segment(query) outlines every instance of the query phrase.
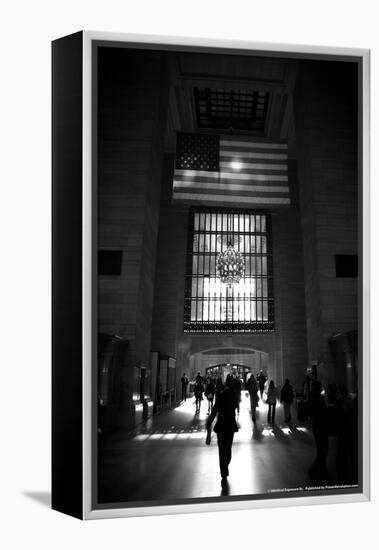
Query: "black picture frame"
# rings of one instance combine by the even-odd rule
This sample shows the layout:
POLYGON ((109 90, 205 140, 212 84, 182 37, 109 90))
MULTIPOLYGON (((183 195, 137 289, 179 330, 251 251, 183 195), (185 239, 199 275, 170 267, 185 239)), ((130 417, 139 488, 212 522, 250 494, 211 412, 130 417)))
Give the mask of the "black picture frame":
MULTIPOLYGON (((370 471, 369 456, 369 252, 369 50, 336 48, 170 38, 83 31, 54 41, 52 47, 52 108, 53 112, 52 135, 53 139, 52 158, 53 263, 52 268, 53 287, 52 426, 52 508, 81 519, 89 519, 216 510, 236 510, 245 508, 361 501, 369 500, 370 471), (98 294, 97 256, 99 237, 98 211, 99 207, 98 184, 99 172, 98 143, 98 48, 118 50, 127 49, 142 53, 167 52, 240 56, 313 61, 321 63, 346 62, 356 65, 358 86, 357 147, 358 226, 356 235, 358 242, 358 268, 359 324, 358 336, 359 364, 358 382, 359 390, 359 482, 356 487, 313 488, 305 494, 290 490, 256 495, 138 502, 123 500, 111 503, 98 502, 98 408, 97 404, 98 294)), ((117 277, 120 273, 111 269, 106 275, 117 277)), ((144 363, 135 367, 145 369, 144 363)))

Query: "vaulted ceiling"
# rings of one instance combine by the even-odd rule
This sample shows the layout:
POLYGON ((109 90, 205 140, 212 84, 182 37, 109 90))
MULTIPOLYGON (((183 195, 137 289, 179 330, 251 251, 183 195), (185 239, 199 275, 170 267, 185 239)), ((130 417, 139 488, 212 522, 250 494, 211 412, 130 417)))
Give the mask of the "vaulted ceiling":
POLYGON ((235 134, 265 138, 277 138, 289 140, 289 156, 294 149, 293 112, 293 93, 297 71, 297 61, 286 59, 237 55, 177 53, 169 56, 169 67, 171 86, 165 145, 167 153, 175 150, 176 132, 200 132, 226 134, 235 134))

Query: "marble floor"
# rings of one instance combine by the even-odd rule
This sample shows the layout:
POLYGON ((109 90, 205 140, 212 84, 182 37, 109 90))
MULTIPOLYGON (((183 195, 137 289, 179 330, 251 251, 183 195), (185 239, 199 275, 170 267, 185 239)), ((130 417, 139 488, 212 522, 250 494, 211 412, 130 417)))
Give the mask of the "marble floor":
MULTIPOLYGON (((221 490, 218 457, 217 437, 213 432, 210 446, 205 444, 205 425, 207 417, 207 401, 203 400, 200 414, 195 416, 195 405, 192 396, 176 408, 156 415, 131 433, 117 433, 109 440, 99 463, 98 502, 105 503, 172 500, 265 494, 307 487, 312 484, 307 472, 315 457, 315 444, 309 424, 293 422, 288 425, 284 423, 282 407, 278 403, 275 426, 267 423, 267 405, 261 401, 258 410, 256 426, 253 428, 249 406, 249 400, 243 392, 238 421, 241 429, 235 435, 232 451, 232 460, 229 468, 230 474, 227 487, 221 490)), ((328 467, 332 479, 334 473, 335 451, 334 444, 331 439, 328 460, 328 467)))

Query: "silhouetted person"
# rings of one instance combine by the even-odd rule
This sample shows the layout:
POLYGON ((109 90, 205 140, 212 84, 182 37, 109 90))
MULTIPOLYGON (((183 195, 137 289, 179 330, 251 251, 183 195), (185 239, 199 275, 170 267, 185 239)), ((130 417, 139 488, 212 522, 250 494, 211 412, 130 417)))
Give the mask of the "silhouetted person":
POLYGON ((255 424, 256 420, 256 408, 259 402, 258 389, 258 385, 256 380, 253 374, 252 373, 249 379, 248 378, 247 384, 246 386, 249 393, 250 399, 250 405, 253 423, 254 422, 255 424))
POLYGON ((263 394, 265 385, 267 378, 263 373, 263 372, 261 369, 257 377, 257 381, 259 386, 260 396, 261 394, 261 399, 263 399, 263 394))
POLYGON ((217 398, 207 422, 207 429, 209 430, 217 414, 217 419, 214 430, 217 435, 218 448, 219 452, 219 462, 221 478, 221 483, 222 487, 226 486, 229 473, 229 466, 232 455, 232 446, 234 434, 238 429, 235 417, 235 397, 232 386, 232 378, 229 374, 226 379, 224 389, 217 398))
POLYGON ((216 382, 215 390, 215 394, 216 400, 217 398, 223 390, 224 389, 224 385, 221 377, 218 377, 217 381, 216 382))
POLYGON ((162 397, 163 389, 162 384, 160 378, 158 378, 157 385, 156 394, 157 392, 157 402, 160 406, 162 397))
POLYGON ((336 392, 336 433, 337 437, 336 460, 337 481, 341 484, 351 483, 352 484, 357 483, 357 473, 356 469, 357 459, 357 413, 355 405, 355 401, 349 398, 346 388, 342 387, 337 387, 336 392))
POLYGON ((184 373, 182 377, 181 378, 181 384, 182 394, 181 398, 185 401, 187 397, 187 389, 189 381, 188 378, 185 373, 184 373))
POLYGON ((311 376, 307 374, 303 383, 302 388, 303 392, 302 398, 298 401, 297 406, 297 412, 298 420, 304 422, 309 419, 309 413, 310 403, 311 389, 312 381, 311 376))
POLYGON ((198 372, 195 379, 196 384, 198 382, 202 384, 203 382, 203 378, 200 372, 198 372))
POLYGON ((328 480, 328 476, 326 462, 328 451, 328 419, 327 410, 324 398, 321 394, 321 383, 316 379, 312 384, 312 390, 310 398, 310 408, 309 410, 312 423, 312 428, 316 445, 316 459, 308 472, 312 479, 320 482, 324 482, 328 480))
POLYGON ((205 394, 207 398, 208 402, 208 413, 210 412, 213 406, 214 399, 215 395, 215 384, 214 384, 212 379, 208 379, 205 390, 205 394))
POLYGON ((307 374, 305 378, 305 380, 303 384, 303 388, 304 400, 308 402, 310 400, 311 392, 311 386, 312 382, 311 377, 307 374))
POLYGON ((294 399, 294 392, 292 387, 290 384, 289 379, 286 379, 281 391, 280 400, 283 404, 285 421, 286 423, 290 422, 291 418, 291 405, 294 399))
POLYGON ((242 383, 240 379, 238 377, 234 376, 235 377, 231 377, 232 387, 235 397, 235 405, 238 412, 239 414, 240 409, 241 395, 242 387, 242 383))
POLYGON ((197 414, 200 410, 201 404, 202 399, 203 401, 203 396, 204 388, 201 382, 197 381, 194 387, 194 392, 196 407, 196 412, 197 414))
POLYGON ((267 395, 268 411, 267 422, 270 423, 274 424, 275 422, 275 418, 276 404, 278 395, 277 388, 276 388, 273 380, 271 380, 268 388, 267 395))

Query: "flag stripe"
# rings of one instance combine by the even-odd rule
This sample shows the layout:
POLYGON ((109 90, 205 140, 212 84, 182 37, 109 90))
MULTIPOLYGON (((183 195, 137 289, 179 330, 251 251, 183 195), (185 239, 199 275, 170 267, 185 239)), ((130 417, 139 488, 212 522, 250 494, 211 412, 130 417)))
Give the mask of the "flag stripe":
POLYGON ((184 192, 186 191, 191 192, 192 190, 198 192, 198 190, 209 190, 211 189, 215 190, 235 192, 236 191, 244 191, 251 194, 252 192, 281 193, 289 194, 289 189, 287 185, 281 186, 268 186, 245 184, 236 184, 212 183, 204 182, 198 179, 195 183, 191 183, 174 180, 174 188, 179 189, 184 192))
MULTIPOLYGON (((288 184, 288 144, 283 142, 263 141, 241 137, 220 136, 218 170, 209 171, 202 169, 194 152, 192 142, 196 143, 196 135, 192 135, 189 145, 188 153, 195 169, 178 169, 174 171, 173 194, 173 200, 197 203, 201 201, 218 205, 222 204, 241 203, 250 207, 255 204, 261 206, 290 205, 290 190, 288 184)), ((181 149, 179 154, 185 159, 187 153, 185 149, 181 149)), ((203 161, 207 161, 206 150, 203 161)))
MULTIPOLYGON (((248 170, 270 170, 287 171, 287 164, 263 163, 254 163, 242 162, 241 170, 247 171, 248 170)), ((230 168, 230 161, 226 162, 224 161, 220 161, 220 168, 230 168)))
POLYGON ((285 154, 267 153, 259 152, 253 152, 249 151, 243 152, 240 149, 238 152, 229 150, 220 151, 220 158, 227 160, 229 157, 238 158, 238 154, 242 158, 246 159, 273 160, 287 160, 289 155, 285 154))
POLYGON ((249 150, 256 148, 257 149, 269 149, 267 150, 278 149, 287 150, 289 146, 285 143, 280 143, 258 142, 245 141, 226 139, 220 138, 220 148, 229 148, 227 149, 236 148, 241 149, 245 148, 249 150))
POLYGON ((280 204, 290 204, 290 199, 286 197, 259 197, 253 196, 245 197, 247 196, 227 195, 218 195, 210 194, 206 195, 193 193, 189 195, 181 193, 175 193, 174 199, 178 200, 182 199, 191 202, 189 201, 219 202, 237 203, 260 204, 267 204, 271 205, 280 204))
POLYGON ((179 178, 188 180, 200 178, 206 180, 208 177, 212 182, 216 179, 226 181, 243 180, 254 181, 277 182, 279 181, 288 182, 288 175, 268 174, 250 174, 235 172, 227 172, 225 171, 215 172, 196 170, 175 170, 175 178, 179 178))
MULTIPOLYGON (((232 189, 208 188, 200 187, 198 188, 180 188, 178 192, 183 195, 190 197, 191 193, 194 193, 200 195, 207 195, 212 193, 215 199, 220 195, 231 196, 235 196, 237 189, 232 189)), ((245 197, 250 197, 253 195, 257 197, 271 197, 274 195, 282 197, 284 196, 288 196, 288 190, 285 189, 275 193, 271 192, 271 193, 265 189, 261 190, 254 189, 254 191, 243 189, 238 191, 237 195, 245 197)))

